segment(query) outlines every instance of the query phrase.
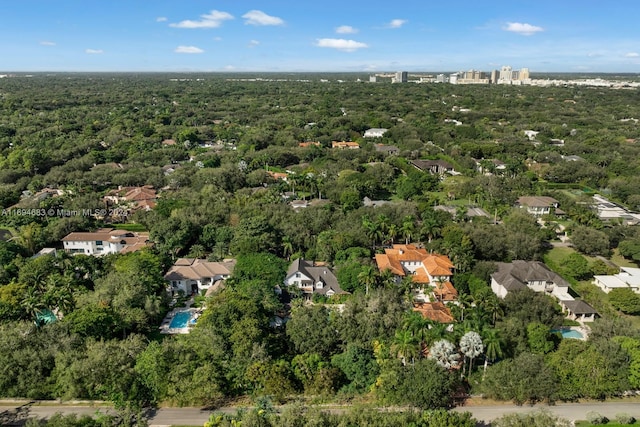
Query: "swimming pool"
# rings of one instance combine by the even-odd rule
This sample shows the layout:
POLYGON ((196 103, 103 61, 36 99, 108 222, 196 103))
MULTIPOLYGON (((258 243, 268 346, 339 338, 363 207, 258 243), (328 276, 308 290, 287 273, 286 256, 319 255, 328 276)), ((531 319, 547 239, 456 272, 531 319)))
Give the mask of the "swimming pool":
POLYGON ((186 328, 190 319, 191 319, 191 312, 189 311, 179 311, 181 312, 177 312, 171 321, 169 328, 186 328))
POLYGON ((579 331, 574 329, 554 329, 550 331, 553 332, 557 332, 561 333, 562 337, 563 338, 580 339, 584 339, 584 335, 579 331))

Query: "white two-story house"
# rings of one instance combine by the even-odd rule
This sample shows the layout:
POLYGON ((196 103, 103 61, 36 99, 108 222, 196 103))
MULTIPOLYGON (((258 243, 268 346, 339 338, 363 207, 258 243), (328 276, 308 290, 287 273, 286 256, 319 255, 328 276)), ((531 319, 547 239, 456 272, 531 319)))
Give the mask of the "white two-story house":
POLYGON ((95 232, 73 232, 69 234, 62 239, 64 250, 69 253, 96 256, 111 254, 131 252, 148 246, 149 238, 148 234, 144 233, 137 233, 121 230, 107 228, 99 229, 95 232))
POLYGON ((168 290, 172 295, 181 292, 187 295, 205 292, 217 283, 231 276, 236 262, 235 260, 226 260, 222 262, 213 262, 202 259, 186 258, 179 258, 163 277, 168 283, 168 290))
POLYGON ((558 274, 550 270, 545 264, 535 261, 516 260, 510 263, 497 263, 499 269, 491 275, 491 288, 498 297, 505 298, 508 293, 528 288, 536 292, 544 293, 556 299, 567 317, 573 320, 588 322, 595 320, 599 313, 583 300, 576 300, 570 293, 570 284, 558 274))

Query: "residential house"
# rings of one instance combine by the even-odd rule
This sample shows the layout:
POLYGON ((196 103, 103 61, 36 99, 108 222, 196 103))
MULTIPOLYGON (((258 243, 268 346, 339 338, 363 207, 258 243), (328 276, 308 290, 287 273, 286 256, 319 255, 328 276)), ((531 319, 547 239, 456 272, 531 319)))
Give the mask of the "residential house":
POLYGON ((297 145, 300 147, 307 148, 313 146, 321 147, 321 143, 316 141, 307 141, 305 142, 301 142, 297 145))
POLYGON ((435 302, 417 302, 413 304, 413 310, 419 313, 426 319, 433 321, 433 322, 449 324, 454 323, 454 318, 449 308, 442 302, 437 301, 435 302))
POLYGON ((451 174, 455 174, 454 167, 449 163, 445 161, 441 160, 412 160, 411 164, 418 169, 425 172, 428 172, 435 175, 443 175, 447 173, 451 174))
POLYGON ((529 288, 536 292, 542 292, 556 299, 568 318, 579 321, 593 321, 598 315, 596 311, 584 301, 575 299, 570 292, 570 284, 559 275, 551 270, 543 263, 536 261, 529 261, 517 260, 510 263, 498 263, 498 270, 491 275, 491 288, 498 297, 503 298, 510 292, 529 288))
POLYGON ((599 218, 604 221, 608 221, 615 220, 623 222, 626 225, 634 225, 640 223, 640 214, 628 211, 627 209, 612 202, 600 195, 597 194, 593 196, 593 204, 592 206, 596 211, 599 218))
POLYGON ((517 201, 517 206, 527 209, 528 213, 537 216, 547 215, 555 212, 556 214, 563 213, 562 211, 558 210, 559 202, 554 198, 546 196, 522 196, 517 201))
POLYGON ((365 196, 363 199, 363 205, 366 207, 378 207, 391 203, 391 201, 383 200, 373 200, 368 197, 365 196))
POLYGON ((630 289, 637 293, 640 293, 640 268, 621 267, 620 272, 614 275, 598 275, 594 276, 594 281, 592 282, 606 293, 608 293, 615 289, 630 289))
POLYGON ((385 128, 369 128, 371 129, 367 129, 364 133, 364 137, 367 138, 380 138, 389 130, 385 128))
POLYGON ((236 261, 231 259, 220 262, 215 262, 194 258, 179 258, 163 277, 169 284, 168 289, 172 295, 181 291, 181 292, 187 295, 205 292, 222 281, 230 277, 233 272, 236 261))
POLYGON ((504 173, 506 170, 506 164, 502 161, 498 159, 474 159, 477 171, 485 175, 492 175, 495 173, 504 173))
POLYGON ((581 300, 567 300, 565 301, 558 301, 561 307, 567 318, 575 321, 582 322, 592 322, 599 316, 596 310, 588 304, 581 300))
POLYGON ((325 265, 306 260, 300 258, 293 261, 288 268, 284 282, 285 287, 294 286, 301 290, 306 298, 310 299, 313 294, 322 295, 329 297, 336 295, 349 294, 341 288, 335 275, 331 269, 325 265))
POLYGON ((525 135, 529 140, 530 141, 535 141, 535 139, 539 132, 537 131, 529 130, 525 130, 523 131, 525 135))
POLYGON ((279 172, 271 171, 267 171, 267 174, 276 180, 281 180, 287 183, 289 174, 285 172, 279 172))
POLYGON ((377 144, 375 144, 374 147, 377 152, 379 152, 383 153, 387 155, 399 155, 401 150, 397 147, 393 145, 377 144))
POLYGON ((332 148, 343 149, 359 149, 360 145, 356 142, 338 141, 332 141, 332 148))
POLYGON ((62 239, 64 251, 73 254, 82 254, 96 256, 111 254, 132 252, 143 248, 149 246, 149 237, 148 233, 136 233, 127 231, 108 228, 103 228, 93 232, 73 232, 69 234, 62 239))
POLYGON ((380 272, 388 270, 395 276, 396 283, 400 283, 405 277, 411 277, 413 283, 421 287, 430 286, 433 290, 434 296, 440 301, 456 301, 458 294, 451 282, 454 266, 447 256, 427 252, 424 248, 418 248, 414 245, 394 244, 392 248, 385 248, 384 254, 376 254, 375 260, 380 272))

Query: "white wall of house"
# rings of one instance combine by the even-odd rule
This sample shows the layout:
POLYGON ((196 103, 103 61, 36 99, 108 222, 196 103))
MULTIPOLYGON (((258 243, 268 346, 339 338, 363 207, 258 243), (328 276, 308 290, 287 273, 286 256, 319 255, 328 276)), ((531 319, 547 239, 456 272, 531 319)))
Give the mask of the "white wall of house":
POLYGON ((70 253, 79 253, 87 255, 101 255, 118 253, 126 246, 119 243, 120 242, 98 241, 63 241, 63 248, 70 253))
POLYGON ((492 277, 491 284, 491 288, 494 293, 500 298, 505 298, 507 294, 507 291, 505 287, 500 284, 493 278, 492 277))
POLYGON ((307 283, 311 282, 312 284, 313 279, 300 272, 296 272, 291 275, 285 279, 284 284, 287 286, 296 286, 301 289, 309 287, 305 283, 303 286, 303 282, 307 283))

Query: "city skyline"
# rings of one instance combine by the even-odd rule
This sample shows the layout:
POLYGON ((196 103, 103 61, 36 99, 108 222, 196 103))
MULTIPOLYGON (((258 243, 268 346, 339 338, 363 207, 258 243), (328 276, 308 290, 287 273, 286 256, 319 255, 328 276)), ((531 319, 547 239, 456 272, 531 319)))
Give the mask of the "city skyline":
POLYGON ((357 0, 316 2, 307 4, 279 0, 266 3, 244 1, 228 2, 162 0, 131 2, 123 0, 100 2, 93 0, 22 0, 4 5, 0 23, 0 71, 167 71, 358 72, 493 69, 509 64, 515 69, 527 67, 535 72, 640 72, 640 37, 634 32, 636 3, 624 0, 607 7, 598 6, 595 2, 566 1, 561 4, 546 0, 535 3, 535 7, 500 1, 479 5, 434 3, 408 0, 391 8, 357 0))

